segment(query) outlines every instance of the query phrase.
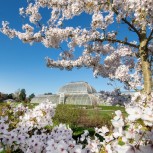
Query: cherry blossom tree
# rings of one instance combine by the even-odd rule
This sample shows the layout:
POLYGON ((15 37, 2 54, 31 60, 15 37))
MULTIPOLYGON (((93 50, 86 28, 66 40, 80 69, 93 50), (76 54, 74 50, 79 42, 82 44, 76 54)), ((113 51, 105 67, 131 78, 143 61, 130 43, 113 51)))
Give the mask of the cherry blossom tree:
POLYGON ((29 18, 29 22, 22 26, 23 31, 20 31, 10 28, 8 21, 3 21, 2 25, 1 32, 11 38, 17 37, 22 41, 28 43, 41 42, 45 47, 54 48, 61 50, 58 60, 54 60, 46 57, 48 67, 53 68, 51 67, 70 70, 75 67, 79 68, 82 67, 87 67, 92 69, 95 76, 107 77, 111 79, 116 79, 124 83, 126 88, 131 89, 137 89, 140 85, 149 96, 151 93, 151 87, 153 60, 153 0, 83 0, 85 1, 76 0, 28 0, 27 7, 18 9, 23 18, 29 18), (91 19, 91 23, 88 28, 72 27, 65 27, 65 20, 71 20, 76 16, 83 14, 81 13, 86 13, 88 18, 91 19), (46 23, 40 24, 45 14, 41 13, 40 9, 47 9, 50 11, 50 18, 46 23), (79 46, 83 53, 78 57, 74 56, 79 46), (123 36, 121 35, 123 27, 126 28, 127 34, 123 36), (67 43, 67 50, 61 47, 63 43, 67 43), (130 33, 133 38, 128 38, 128 34, 130 33), (113 26, 114 30, 110 30, 113 26), (116 26, 119 28, 114 28, 116 26))
POLYGON ((19 121, 11 131, 8 124, 12 124, 12 121, 8 121, 8 116, 4 117, 0 117, 0 130, 1 137, 0 152, 9 147, 15 150, 19 149, 25 152, 70 152, 85 153, 89 152, 94 153, 145 153, 143 152, 151 153, 153 144, 153 98, 151 98, 151 84, 153 72, 153 0, 83 0, 28 0, 27 7, 18 9, 23 18, 29 18, 29 22, 22 26, 23 31, 12 29, 7 21, 3 21, 2 25, 1 32, 11 38, 17 37, 25 43, 42 43, 45 47, 52 48, 56 48, 60 50, 60 54, 58 60, 46 58, 47 66, 51 68, 57 68, 70 70, 75 67, 87 67, 92 69, 95 76, 107 77, 111 79, 116 79, 124 83, 126 88, 131 89, 137 89, 140 85, 148 96, 136 92, 136 96, 132 96, 131 103, 126 106, 125 109, 128 115, 124 116, 121 111, 116 111, 113 119, 111 120, 112 124, 112 128, 108 129, 105 125, 101 128, 95 128, 95 132, 105 139, 101 142, 96 135, 93 139, 88 136, 88 131, 85 132, 77 142, 72 139, 72 130, 64 125, 55 126, 49 134, 44 128, 48 125, 53 126, 52 118, 55 112, 54 108, 50 102, 40 104, 32 110, 19 106, 13 110, 15 117, 18 111, 24 111, 24 115, 19 117, 19 121), (75 16, 79 16, 83 13, 87 13, 87 20, 91 18, 91 23, 88 28, 72 27, 65 27, 65 20, 72 20, 75 16), (41 24, 45 15, 41 10, 46 8, 51 15, 49 20, 45 23, 41 24), (78 49, 83 52, 78 58, 75 53, 78 49), (67 48, 63 49, 63 43, 67 43, 67 48), (86 139, 87 145, 80 143, 86 139), (124 28, 127 35, 122 34, 124 28))

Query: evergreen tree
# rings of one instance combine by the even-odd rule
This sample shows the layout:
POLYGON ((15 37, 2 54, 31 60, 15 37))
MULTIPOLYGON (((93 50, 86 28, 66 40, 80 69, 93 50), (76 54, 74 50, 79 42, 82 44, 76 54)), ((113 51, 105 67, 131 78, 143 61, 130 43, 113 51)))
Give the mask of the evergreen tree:
POLYGON ((22 101, 26 101, 26 90, 25 89, 21 89, 19 96, 19 100, 22 101))

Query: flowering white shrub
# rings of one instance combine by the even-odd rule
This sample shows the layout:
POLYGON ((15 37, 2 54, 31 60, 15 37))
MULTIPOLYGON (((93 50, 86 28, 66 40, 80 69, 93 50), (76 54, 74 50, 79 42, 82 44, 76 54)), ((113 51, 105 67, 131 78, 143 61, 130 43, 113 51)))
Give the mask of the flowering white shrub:
POLYGON ((145 95, 141 95, 140 93, 136 93, 132 98, 131 103, 126 105, 126 109, 127 115, 123 115, 120 110, 116 111, 113 119, 111 120, 112 124, 111 128, 104 126, 101 128, 95 128, 95 136, 91 138, 88 131, 86 129, 78 140, 74 140, 72 136, 73 132, 67 125, 61 124, 57 126, 53 126, 52 119, 54 115, 55 111, 55 106, 49 102, 45 102, 40 104, 33 109, 28 109, 21 105, 14 108, 16 114, 21 109, 26 113, 20 117, 19 121, 14 128, 10 128, 11 121, 9 120, 8 116, 0 116, 0 130, 1 150, 8 150, 6 149, 15 150, 20 150, 25 153, 89 153, 148 153, 152 153, 153 147, 153 98, 148 102, 145 95), (51 128, 49 131, 46 127, 51 126, 51 128), (104 139, 102 141, 100 137, 104 139))
POLYGON ((133 96, 130 104, 126 106, 127 117, 123 117, 123 115, 121 111, 116 111, 115 113, 116 115, 112 120, 113 129, 111 131, 110 129, 106 127, 102 127, 101 129, 96 129, 96 131, 99 135, 103 136, 105 140, 102 143, 102 152, 115 153, 152 153, 153 151, 153 97, 148 101, 146 96, 142 94, 138 93, 134 96, 133 96))
POLYGON ((46 143, 49 136, 49 133, 47 133, 45 128, 47 125, 51 126, 53 125, 52 120, 53 115, 54 117, 55 110, 54 105, 48 102, 44 102, 37 106, 33 109, 26 109, 28 108, 21 105, 13 109, 14 117, 19 117, 19 121, 18 122, 14 128, 10 128, 11 122, 11 121, 8 116, 3 117, 2 115, 0 118, 0 131, 1 145, 4 146, 4 149, 8 149, 15 150, 19 149, 23 151, 24 152, 42 152, 45 148, 47 144, 46 143), (21 116, 16 116, 17 112, 21 111, 21 108, 25 113, 21 116))

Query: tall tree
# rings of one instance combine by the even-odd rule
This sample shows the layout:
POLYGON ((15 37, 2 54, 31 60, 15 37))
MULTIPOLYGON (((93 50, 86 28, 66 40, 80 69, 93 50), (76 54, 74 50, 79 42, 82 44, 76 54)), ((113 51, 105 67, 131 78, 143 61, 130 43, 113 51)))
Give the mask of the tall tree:
POLYGON ((21 101, 25 101, 26 99, 26 90, 25 89, 21 89, 19 96, 19 100, 21 101))
POLYGON ((135 89, 141 86, 143 87, 145 92, 149 95, 151 94, 151 83, 153 62, 153 1, 151 0, 88 0, 84 1, 76 0, 53 0, 35 0, 31 1, 28 1, 26 8, 20 8, 20 14, 24 17, 29 17, 29 22, 21 27, 25 30, 21 32, 10 28, 8 22, 3 22, 1 32, 2 32, 11 38, 17 37, 25 43, 41 42, 46 47, 61 49, 60 58, 56 61, 47 57, 47 66, 70 70, 74 67, 78 67, 79 68, 84 66, 92 69, 95 76, 107 77, 111 79, 116 79, 124 83, 126 88, 131 89, 135 89), (88 15, 86 20, 90 20, 90 16, 92 16, 91 23, 88 28, 72 27, 66 27, 64 24, 66 20, 70 20, 77 16, 81 15, 84 11, 88 15), (51 11, 51 16, 47 23, 40 24, 44 15, 46 14, 41 14, 39 10, 47 8, 51 11), (79 58, 74 56, 78 46, 82 49, 82 53, 79 58), (67 43, 67 48, 63 50, 62 46, 63 42, 67 43), (126 30, 126 35, 122 36, 123 29, 126 30), (128 37, 130 33, 132 37, 128 37))

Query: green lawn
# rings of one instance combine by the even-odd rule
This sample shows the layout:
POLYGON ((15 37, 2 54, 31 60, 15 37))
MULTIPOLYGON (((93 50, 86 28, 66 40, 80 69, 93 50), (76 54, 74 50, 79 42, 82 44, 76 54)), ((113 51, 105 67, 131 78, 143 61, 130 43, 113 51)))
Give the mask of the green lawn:
POLYGON ((112 111, 118 110, 125 111, 125 108, 122 106, 99 106, 99 108, 101 108, 103 110, 114 110, 112 111))

